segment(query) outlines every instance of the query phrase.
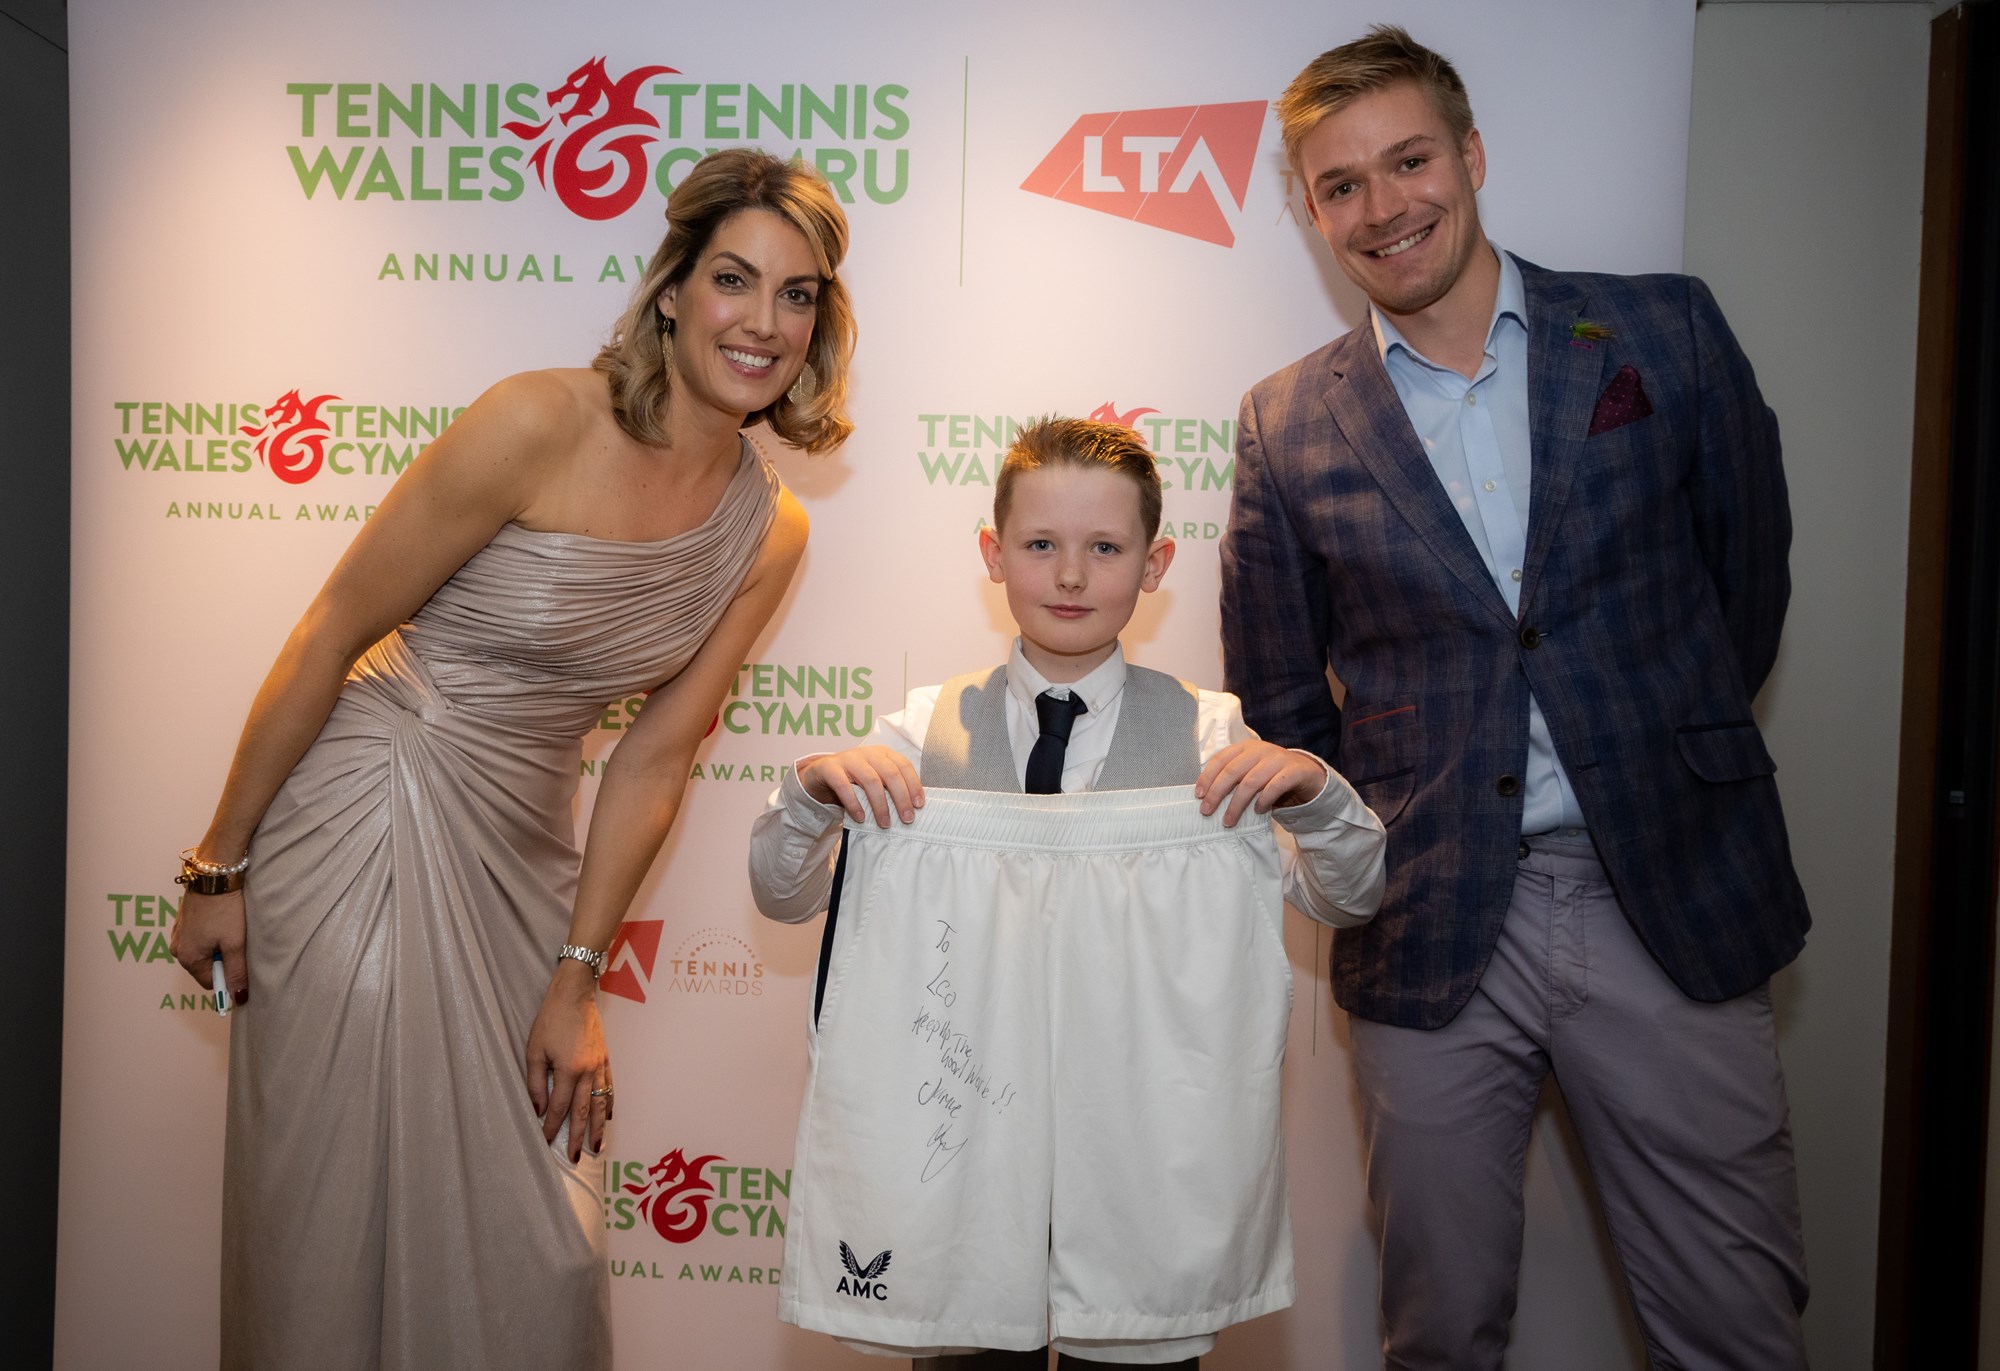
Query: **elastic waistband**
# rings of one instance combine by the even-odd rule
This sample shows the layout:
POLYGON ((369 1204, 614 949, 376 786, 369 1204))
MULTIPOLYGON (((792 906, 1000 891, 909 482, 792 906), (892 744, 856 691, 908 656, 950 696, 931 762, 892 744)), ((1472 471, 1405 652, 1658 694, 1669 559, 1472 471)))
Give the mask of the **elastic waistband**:
POLYGON ((890 839, 995 849, 1060 849, 1073 852, 1116 852, 1226 841, 1268 832, 1270 817, 1247 810, 1233 829, 1222 826, 1222 810, 1204 817, 1190 785, 1136 790, 1114 790, 1056 795, 1033 795, 938 788, 925 789, 925 804, 911 824, 894 823, 885 831, 868 822, 846 821, 847 829, 890 839))

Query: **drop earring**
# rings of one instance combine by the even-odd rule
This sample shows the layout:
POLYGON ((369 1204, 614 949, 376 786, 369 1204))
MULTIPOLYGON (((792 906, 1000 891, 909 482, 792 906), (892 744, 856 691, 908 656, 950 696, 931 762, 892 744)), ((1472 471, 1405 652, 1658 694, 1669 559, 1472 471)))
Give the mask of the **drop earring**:
POLYGON ((792 404, 801 405, 810 401, 817 394, 819 383, 817 373, 809 362, 803 365, 797 377, 787 393, 787 398, 792 404))

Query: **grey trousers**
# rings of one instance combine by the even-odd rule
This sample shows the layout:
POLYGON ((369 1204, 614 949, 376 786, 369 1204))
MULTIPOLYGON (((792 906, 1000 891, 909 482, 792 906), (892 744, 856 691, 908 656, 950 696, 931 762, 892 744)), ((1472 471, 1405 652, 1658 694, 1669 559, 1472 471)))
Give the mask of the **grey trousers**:
POLYGON ((1808 1296, 1793 1156, 1768 986, 1719 1005, 1692 1001, 1676 988, 1639 943, 1589 843, 1530 839, 1495 953, 1472 1000, 1450 1024, 1433 1032, 1353 1020, 1352 1057, 1361 1105, 1368 1187, 1380 1226, 1385 1365, 1394 1368, 1499 1368, 1515 1304, 1522 1242, 1524 1163, 1536 1101, 1545 1074, 1554 1072, 1599 1192, 1651 1361, 1657 1368, 1783 1371, 1806 1366, 1799 1317, 1808 1296))
MULTIPOLYGON (((913 1359, 913 1371, 1046 1371, 1049 1365, 1047 1347, 1031 1352, 1003 1351, 993 1350, 913 1359)), ((1056 1371, 1082 1371, 1086 1368, 1102 1368, 1106 1363, 1082 1360, 1067 1354, 1058 1354, 1056 1371)), ((1148 1371, 1197 1371, 1199 1358, 1191 1358, 1180 1362, 1153 1367, 1148 1371)))

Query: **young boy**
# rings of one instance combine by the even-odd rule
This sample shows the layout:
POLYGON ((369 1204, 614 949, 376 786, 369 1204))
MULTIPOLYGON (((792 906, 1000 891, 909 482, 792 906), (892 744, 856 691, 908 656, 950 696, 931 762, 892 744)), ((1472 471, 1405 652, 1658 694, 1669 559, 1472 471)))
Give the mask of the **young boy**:
POLYGON ((1343 779, 1315 757, 1262 742, 1244 726, 1236 700, 1126 663, 1117 636, 1172 562, 1174 542, 1158 536, 1162 491, 1150 452, 1124 427, 1067 418, 1025 428, 1002 463, 980 551, 1021 632, 1006 666, 917 691, 858 748, 800 759, 755 825, 750 856, 753 893, 766 916, 791 922, 830 910, 815 1002, 814 1076, 803 1117, 780 1316, 877 1352, 914 1354, 928 1368, 1040 1365, 1050 1331, 1063 1359, 1192 1366, 1218 1328, 1291 1303, 1290 1250, 1277 1122, 1277 1075, 1290 999, 1278 890, 1318 920, 1348 926, 1372 917, 1384 888, 1382 825, 1343 779), (1281 860, 1267 814, 1292 835, 1281 860), (842 891, 861 906, 836 923, 842 891))

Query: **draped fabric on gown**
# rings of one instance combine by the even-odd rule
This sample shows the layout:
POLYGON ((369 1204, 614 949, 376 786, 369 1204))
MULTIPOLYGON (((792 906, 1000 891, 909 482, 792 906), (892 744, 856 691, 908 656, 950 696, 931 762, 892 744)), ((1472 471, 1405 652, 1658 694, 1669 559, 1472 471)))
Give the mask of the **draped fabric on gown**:
POLYGON ((252 1001, 233 1017, 223 1220, 223 1366, 234 1368, 537 1368, 610 1366, 604 1219, 599 1168, 588 1153, 572 1168, 562 1139, 547 1146, 524 1084, 525 1043, 568 926, 579 866, 572 812, 582 739, 608 702, 660 684, 686 667, 735 595, 774 517, 778 479, 746 446, 736 476, 707 522, 669 541, 629 543, 505 526, 404 625, 373 646, 352 671, 327 722, 274 801, 256 835, 247 898, 252 1001))

